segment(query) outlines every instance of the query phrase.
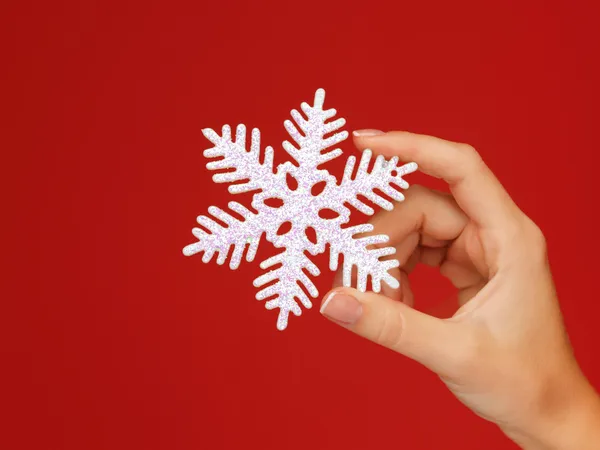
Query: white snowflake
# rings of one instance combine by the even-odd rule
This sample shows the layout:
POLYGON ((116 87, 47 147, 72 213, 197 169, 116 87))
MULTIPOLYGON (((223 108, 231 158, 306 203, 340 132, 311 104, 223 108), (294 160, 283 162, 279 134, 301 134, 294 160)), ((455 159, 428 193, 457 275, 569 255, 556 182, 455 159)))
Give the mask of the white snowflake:
POLYGON ((350 286, 353 265, 356 269, 357 288, 365 292, 369 276, 373 291, 379 292, 382 281, 396 289, 400 283, 387 271, 399 265, 397 260, 381 260, 383 256, 395 254, 395 248, 381 246, 390 239, 385 235, 355 236, 373 231, 371 224, 345 227, 351 213, 346 203, 370 216, 375 211, 360 196, 389 211, 395 206, 375 190, 380 191, 396 201, 402 201, 405 197, 396 189, 409 187, 403 176, 416 170, 418 166, 412 162, 399 167, 397 157, 387 160, 380 154, 369 171, 372 151, 364 150, 356 174, 352 176, 356 161, 354 156, 348 157, 341 183, 327 171, 317 167, 343 154, 339 148, 322 153, 349 137, 347 131, 338 131, 346 124, 343 118, 327 122, 337 114, 335 109, 322 110, 326 91, 317 89, 313 107, 303 102, 301 108, 306 117, 296 110, 290 111, 295 123, 287 119, 283 124, 295 144, 284 140, 283 147, 296 163, 286 162, 273 169, 273 147, 265 147, 262 163, 260 156, 260 131, 252 129, 250 148, 248 152, 245 125, 237 125, 235 140, 228 125, 223 126, 221 135, 211 129, 203 129, 203 135, 215 145, 203 152, 207 158, 222 158, 206 164, 209 170, 234 169, 213 175, 214 182, 239 183, 228 186, 231 194, 257 190, 252 201, 254 212, 237 202, 229 202, 230 210, 240 215, 243 221, 215 206, 209 207, 208 212, 213 217, 199 216, 196 221, 205 229, 195 228, 191 231, 199 241, 184 247, 183 253, 189 256, 203 251, 203 262, 209 262, 216 252, 218 265, 225 262, 232 246, 229 268, 237 269, 247 246, 246 261, 253 261, 263 233, 274 246, 286 250, 260 263, 261 269, 272 269, 254 280, 254 286, 263 288, 255 295, 258 300, 270 298, 265 305, 267 309, 279 308, 277 327, 280 331, 286 328, 290 311, 299 316, 301 312, 298 302, 308 309, 313 305, 304 290, 316 299, 318 292, 309 275, 318 276, 320 271, 307 254, 316 255, 325 251, 326 245, 330 246, 330 270, 337 270, 339 255, 343 254, 343 285, 350 286), (285 233, 285 222, 292 227, 285 233))

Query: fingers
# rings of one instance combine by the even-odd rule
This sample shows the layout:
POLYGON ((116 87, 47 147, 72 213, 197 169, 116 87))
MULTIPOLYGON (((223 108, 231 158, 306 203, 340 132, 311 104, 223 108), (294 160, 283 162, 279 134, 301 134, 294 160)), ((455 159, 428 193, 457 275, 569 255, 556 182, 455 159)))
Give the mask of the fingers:
POLYGON ((450 261, 455 261, 465 268, 462 272, 449 271, 448 276, 453 283, 462 285, 465 271, 469 279, 473 278, 479 281, 481 276, 477 271, 480 265, 486 274, 487 268, 483 260, 476 266, 472 263, 465 249, 466 245, 463 235, 469 224, 467 217, 451 196, 416 185, 410 188, 405 201, 396 205, 395 209, 391 211, 382 210, 372 218, 371 222, 374 226, 374 233, 390 235, 390 241, 396 248, 395 258, 399 260, 402 270, 408 274, 418 262, 434 267, 444 266, 450 261), (455 256, 461 257, 457 261, 455 256))
POLYGON ((425 236, 424 241, 429 240, 430 247, 445 245, 446 241, 454 240, 458 237, 468 222, 468 218, 452 197, 418 185, 414 185, 407 190, 406 198, 403 202, 396 204, 392 211, 382 210, 370 220, 374 227, 374 231, 380 234, 388 234, 391 245, 397 245, 405 241, 412 233, 419 232, 425 236))
POLYGON ((501 231, 509 224, 514 222, 518 216, 519 210, 502 186, 474 149, 468 145, 456 143, 429 136, 397 131, 380 134, 367 134, 363 135, 359 132, 354 133, 355 144, 360 150, 368 148, 378 153, 390 156, 397 156, 404 161, 413 161, 417 163, 421 171, 432 176, 443 179, 449 184, 459 206, 466 214, 480 226, 501 231))
MULTIPOLYGON (((390 256, 400 261, 401 274, 409 274, 418 262, 435 267, 440 266, 447 257, 449 243, 460 241, 463 231, 468 225, 468 218, 450 195, 431 190, 421 186, 416 185, 411 187, 405 201, 396 205, 395 209, 391 211, 382 210, 371 219, 376 234, 387 234, 390 238, 390 243, 396 247, 396 253, 390 256)), ((408 289, 395 290, 387 289, 384 284, 383 294, 393 299, 402 301, 412 306, 413 298, 412 292, 408 289)), ((454 244, 450 248, 453 254, 466 257, 464 264, 469 271, 474 271, 465 250, 460 251, 454 244)), ((341 286, 341 274, 337 274, 335 286, 341 286)), ((452 283, 462 284, 461 279, 455 280, 450 276, 452 283)), ((393 277, 398 278, 398 273, 392 272, 393 277)), ((474 275, 479 280, 480 276, 474 275)), ((400 279, 402 285, 404 279, 400 279)))
POLYGON ((350 288, 338 288, 327 295, 322 303, 321 312, 324 316, 359 335, 402 354, 419 362, 437 373, 446 373, 451 367, 463 337, 460 324, 439 319, 419 312, 400 302, 394 301, 384 296, 371 293, 362 293, 350 288))

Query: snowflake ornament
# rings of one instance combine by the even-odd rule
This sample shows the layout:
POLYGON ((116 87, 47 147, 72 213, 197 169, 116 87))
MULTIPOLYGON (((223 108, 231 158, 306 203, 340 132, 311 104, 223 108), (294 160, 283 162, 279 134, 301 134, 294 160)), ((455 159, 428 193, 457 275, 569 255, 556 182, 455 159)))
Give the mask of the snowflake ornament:
POLYGON ((325 251, 326 245, 330 246, 330 270, 338 269, 339 256, 343 254, 343 285, 351 286, 353 265, 356 269, 357 288, 364 293, 369 276, 373 291, 380 292, 382 281, 396 289, 400 283, 387 271, 400 265, 397 260, 381 260, 386 256, 394 254, 396 248, 381 246, 389 239, 387 235, 356 236, 373 231, 371 224, 343 227, 349 221, 350 211, 347 204, 370 216, 375 212, 360 196, 389 211, 395 206, 375 190, 380 191, 396 201, 401 201, 405 198, 396 188, 409 188, 403 176, 417 170, 417 164, 409 163, 398 167, 398 157, 387 160, 381 155, 376 158, 373 167, 369 170, 372 154, 370 150, 364 150, 354 177, 355 156, 348 157, 341 183, 327 171, 317 167, 343 154, 339 148, 330 149, 348 137, 348 131, 339 131, 345 124, 343 117, 329 122, 337 113, 335 109, 323 110, 325 90, 317 89, 312 107, 302 102, 301 107, 306 117, 296 110, 290 111, 294 122, 286 119, 284 126, 295 144, 285 140, 282 147, 296 163, 286 162, 273 168, 273 147, 267 146, 264 151, 264 159, 260 157, 260 132, 256 128, 252 130, 248 152, 246 126, 239 124, 233 139, 229 125, 223 126, 221 135, 211 129, 204 129, 203 134, 214 146, 204 151, 205 158, 219 158, 206 164, 209 170, 234 169, 213 175, 213 181, 219 183, 234 183, 228 189, 231 194, 255 191, 252 201, 253 211, 237 202, 229 202, 229 209, 241 216, 243 220, 215 206, 208 207, 209 216, 200 215, 196 220, 202 228, 194 228, 192 232, 198 241, 185 247, 182 252, 188 256, 203 252, 203 262, 208 263, 216 252, 218 264, 224 264, 232 247, 229 265, 232 270, 239 266, 246 248, 246 261, 252 261, 256 254, 262 235, 277 248, 285 250, 261 262, 260 267, 268 271, 254 280, 254 285, 260 289, 256 296, 258 300, 269 299, 264 306, 268 309, 280 309, 276 327, 283 331, 287 326, 289 313, 301 315, 300 303, 306 308, 311 308, 312 304, 306 292, 316 299, 318 292, 309 275, 318 276, 320 271, 307 254, 316 255, 325 251))

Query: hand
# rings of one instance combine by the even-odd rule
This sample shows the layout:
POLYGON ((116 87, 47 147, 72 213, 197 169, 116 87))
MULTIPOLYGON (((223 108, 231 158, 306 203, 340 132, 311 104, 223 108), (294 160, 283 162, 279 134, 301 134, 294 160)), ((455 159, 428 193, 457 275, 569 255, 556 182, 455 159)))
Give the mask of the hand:
POLYGON ((367 130, 354 133, 358 149, 370 148, 376 153, 416 162, 424 173, 444 180, 449 184, 451 195, 416 186, 410 188, 403 203, 398 204, 393 211, 383 211, 372 219, 376 233, 388 234, 400 263, 399 275, 402 287, 398 291, 386 290, 383 294, 363 293, 347 287, 336 288, 324 297, 321 310, 326 317, 353 332, 415 360, 437 373, 457 398, 480 416, 497 424, 511 439, 527 449, 600 449, 600 401, 575 362, 564 328, 546 254, 546 244, 541 231, 516 205, 474 149, 470 146, 405 132, 380 132, 367 130), (424 314, 412 308, 412 298, 407 275, 418 261, 438 268, 457 288, 460 307, 451 319, 440 319, 424 314))

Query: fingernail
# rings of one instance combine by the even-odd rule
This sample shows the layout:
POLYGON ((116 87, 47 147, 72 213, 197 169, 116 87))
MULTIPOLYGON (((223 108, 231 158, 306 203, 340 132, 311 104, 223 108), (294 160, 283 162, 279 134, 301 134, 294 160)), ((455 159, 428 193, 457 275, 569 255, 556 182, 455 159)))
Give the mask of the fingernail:
POLYGON ((383 131, 374 129, 365 129, 361 130, 357 130, 353 131, 353 135, 357 137, 367 137, 380 135, 385 134, 383 131))
POLYGON ((355 298, 346 294, 338 292, 333 292, 324 299, 320 311, 323 315, 330 319, 349 325, 355 323, 360 317, 362 313, 362 304, 355 298))

